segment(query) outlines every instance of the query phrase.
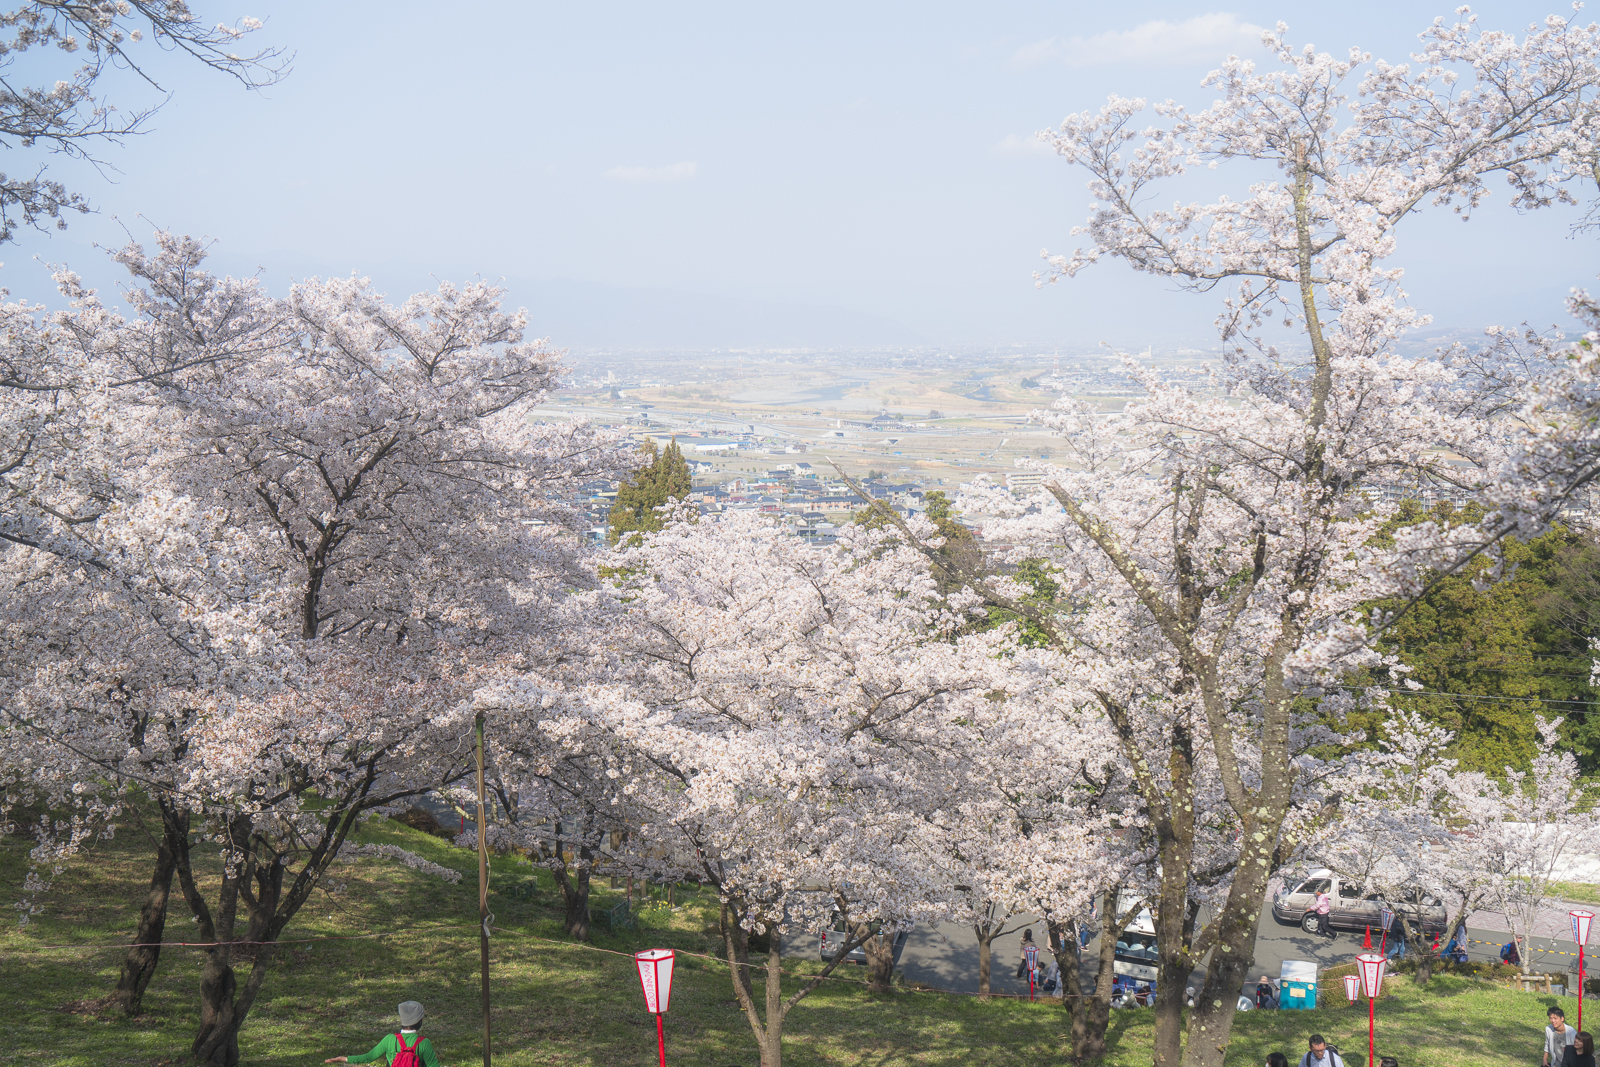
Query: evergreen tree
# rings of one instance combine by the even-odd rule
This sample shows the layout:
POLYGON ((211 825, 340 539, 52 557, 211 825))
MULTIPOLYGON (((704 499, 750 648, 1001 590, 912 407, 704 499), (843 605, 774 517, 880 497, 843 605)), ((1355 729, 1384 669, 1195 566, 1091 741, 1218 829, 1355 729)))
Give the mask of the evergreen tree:
MULTIPOLYGON (((938 528, 938 535, 945 539, 944 545, 935 552, 938 557, 934 562, 934 575, 941 595, 947 595, 963 585, 950 565, 957 562, 980 569, 983 565, 982 550, 973 532, 955 519, 953 503, 943 491, 929 491, 924 496, 925 516, 938 528)), ((891 525, 889 505, 876 501, 853 514, 853 523, 876 529, 891 525)))
MULTIPOLYGON (((1600 691, 1588 681, 1592 655, 1589 642, 1600 630, 1600 554, 1592 540, 1559 526, 1526 543, 1509 538, 1502 544, 1507 575, 1497 582, 1488 581, 1489 560, 1480 560, 1461 573, 1444 578, 1385 635, 1379 647, 1399 656, 1422 691, 1395 688, 1390 703, 1414 710, 1456 735, 1452 753, 1463 768, 1500 776, 1506 767, 1528 768, 1538 749, 1537 715, 1562 715, 1562 742, 1574 752, 1587 772, 1600 763, 1600 715, 1593 714, 1600 691)), ((1445 523, 1477 519, 1477 508, 1426 507, 1407 501, 1393 523, 1394 527, 1431 519, 1445 523)), ((1383 712, 1356 712, 1351 720, 1369 731, 1382 728, 1383 712)), ((1382 601, 1375 606, 1391 611, 1396 605, 1382 601)), ((1357 684, 1377 682, 1363 673, 1357 684)))
POLYGON ((692 479, 684 457, 674 437, 664 451, 658 450, 654 440, 647 437, 641 449, 649 459, 629 481, 619 486, 616 502, 608 515, 610 543, 615 544, 627 533, 661 530, 663 524, 661 516, 655 509, 672 499, 683 501, 692 489, 692 479))

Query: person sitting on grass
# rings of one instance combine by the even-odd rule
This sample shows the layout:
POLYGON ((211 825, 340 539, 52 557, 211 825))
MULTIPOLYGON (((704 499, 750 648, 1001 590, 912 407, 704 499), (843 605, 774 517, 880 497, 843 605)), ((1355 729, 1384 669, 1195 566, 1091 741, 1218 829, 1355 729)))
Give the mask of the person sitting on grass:
POLYGON ((424 1009, 418 1001, 405 1001, 398 1006, 400 1029, 398 1033, 388 1034, 367 1054, 328 1058, 324 1063, 341 1063, 360 1064, 378 1061, 388 1067, 442 1067, 429 1038, 420 1035, 424 1009))

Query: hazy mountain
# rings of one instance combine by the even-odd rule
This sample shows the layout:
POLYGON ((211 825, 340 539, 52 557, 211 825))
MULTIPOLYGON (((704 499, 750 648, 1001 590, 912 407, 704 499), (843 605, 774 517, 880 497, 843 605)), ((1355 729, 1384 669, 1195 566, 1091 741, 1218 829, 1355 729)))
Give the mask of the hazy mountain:
POLYGON ((927 344, 926 339, 895 320, 836 306, 742 299, 654 288, 629 288, 569 280, 531 281, 507 277, 508 303, 528 308, 530 333, 549 336, 557 346, 655 349, 686 348, 846 348, 927 344))

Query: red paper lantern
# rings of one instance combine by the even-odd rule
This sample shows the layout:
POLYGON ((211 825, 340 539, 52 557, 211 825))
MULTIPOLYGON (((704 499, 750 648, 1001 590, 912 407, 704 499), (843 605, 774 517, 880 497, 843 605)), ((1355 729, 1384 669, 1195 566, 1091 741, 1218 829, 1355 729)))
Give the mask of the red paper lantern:
POLYGON ((1352 1005, 1356 1002, 1360 991, 1361 980, 1356 974, 1344 975, 1343 981, 1347 998, 1352 1005))

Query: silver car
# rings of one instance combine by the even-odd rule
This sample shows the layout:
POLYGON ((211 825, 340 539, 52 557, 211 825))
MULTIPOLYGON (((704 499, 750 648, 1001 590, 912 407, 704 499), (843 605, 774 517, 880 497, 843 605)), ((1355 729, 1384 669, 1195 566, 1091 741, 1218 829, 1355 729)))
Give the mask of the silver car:
POLYGON ((1405 891, 1399 900, 1386 900, 1377 893, 1364 892, 1360 886, 1342 879, 1328 869, 1320 868, 1301 876, 1290 878, 1272 901, 1272 913, 1280 923, 1301 925, 1304 930, 1315 933, 1318 919, 1313 911, 1317 892, 1330 893, 1331 907, 1328 918, 1330 927, 1354 930, 1369 928, 1378 933, 1382 925, 1381 910, 1386 907, 1414 925, 1420 924, 1423 934, 1430 937, 1444 932, 1447 916, 1442 902, 1429 894, 1415 889, 1405 891))

